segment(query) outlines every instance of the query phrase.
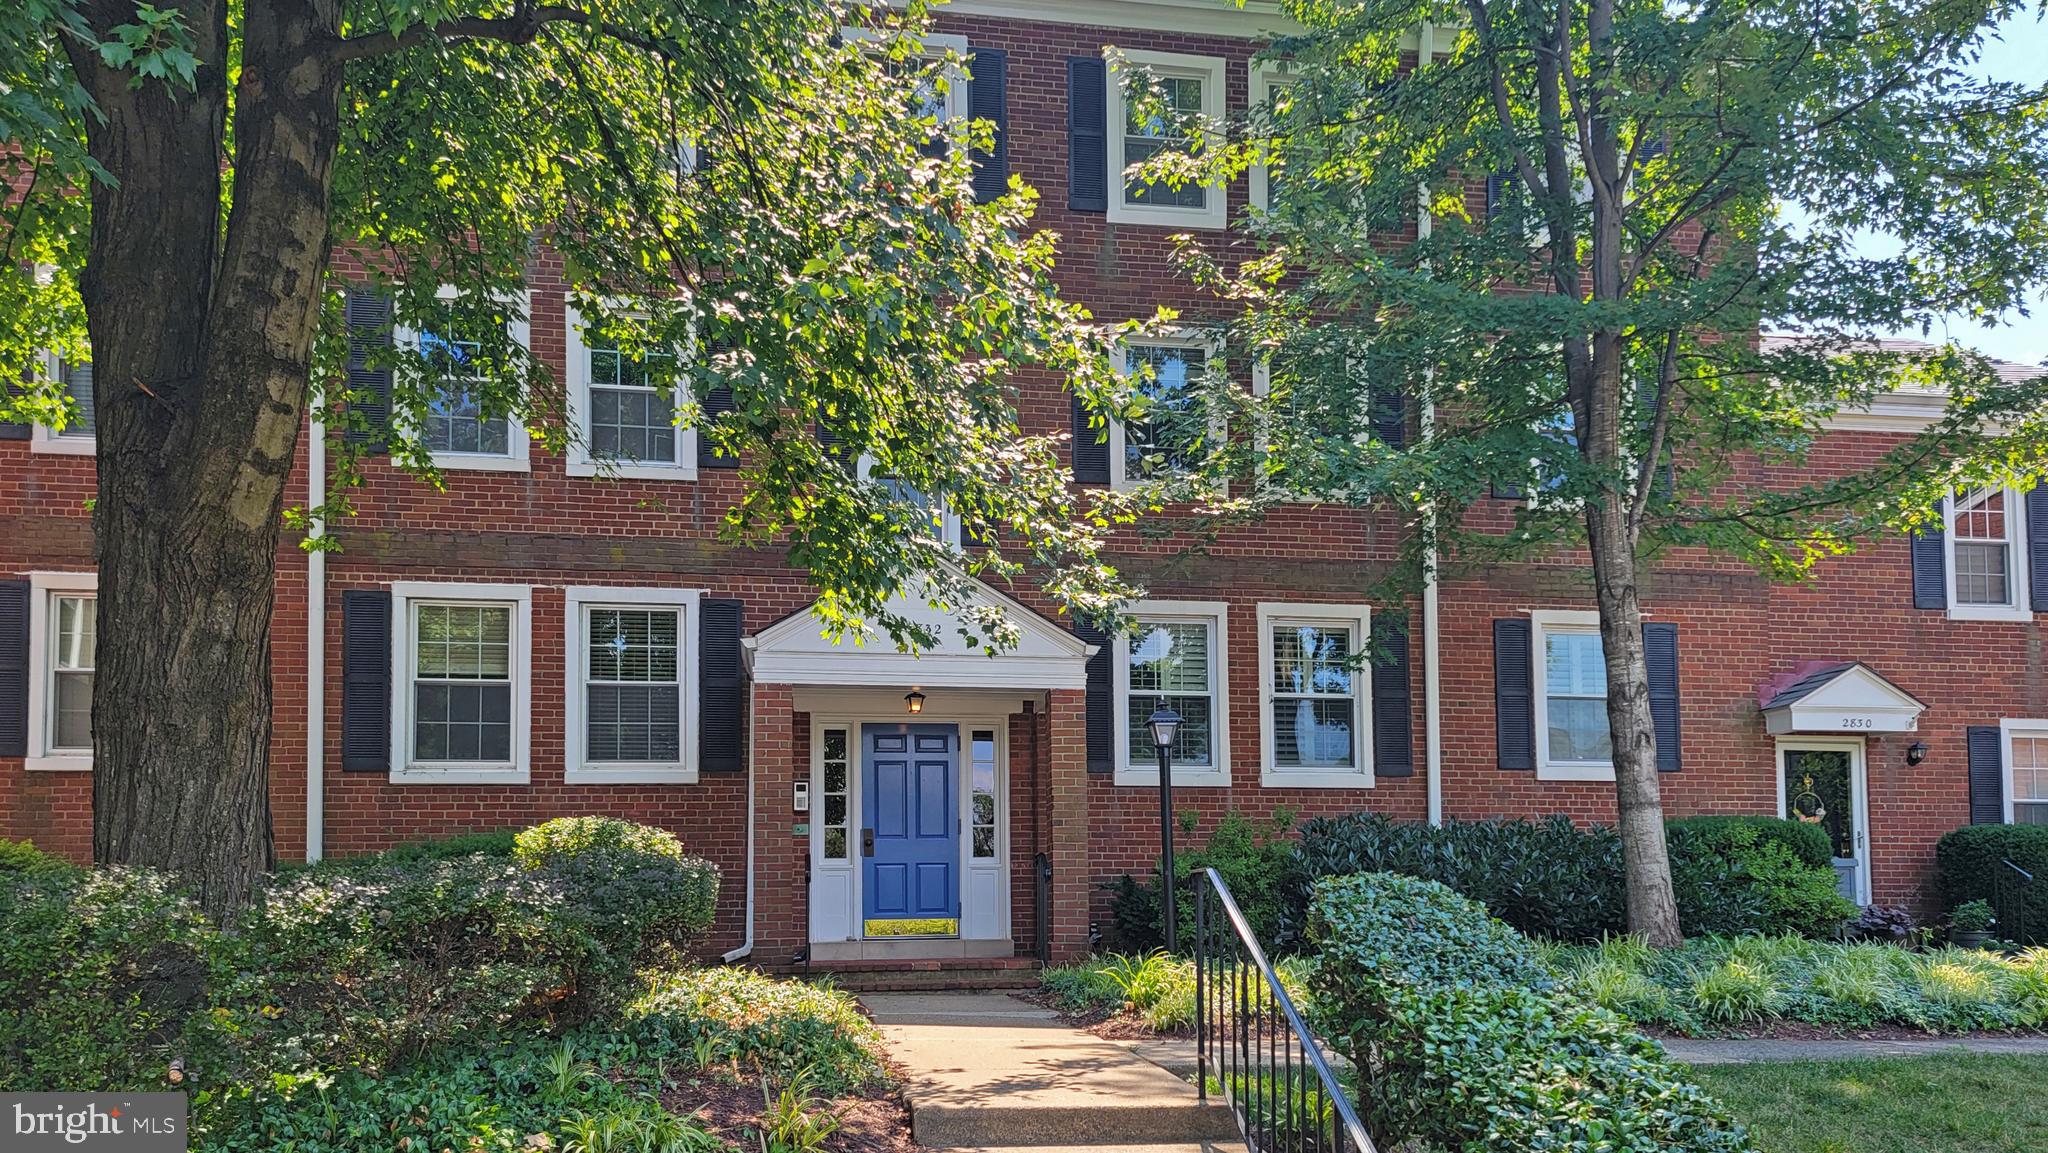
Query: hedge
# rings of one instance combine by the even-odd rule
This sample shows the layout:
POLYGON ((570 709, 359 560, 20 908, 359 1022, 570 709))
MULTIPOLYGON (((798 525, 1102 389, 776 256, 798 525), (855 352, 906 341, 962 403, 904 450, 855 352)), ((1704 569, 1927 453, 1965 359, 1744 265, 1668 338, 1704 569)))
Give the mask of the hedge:
MULTIPOLYGON (((1297 852, 1304 880, 1374 871, 1394 872, 1438 881, 1484 904, 1495 915, 1522 932, 1560 941, 1592 941, 1627 929, 1622 845, 1611 828, 1580 829, 1562 815, 1541 821, 1449 822, 1440 826, 1401 822, 1371 813, 1317 819, 1305 823, 1297 852)), ((1681 819, 1667 825, 1675 895, 1686 932, 1725 934, 1799 932, 1816 936, 1831 936, 1855 911, 1837 895, 1824 834, 1798 823, 1763 817, 1681 819)))
POLYGON ((1615 1014, 1553 988, 1532 944, 1473 901, 1436 882, 1377 872, 1321 881, 1312 897, 1308 929, 1317 954, 1311 982, 1321 1031, 1347 1052, 1358 1073, 1362 1116, 1380 1147, 1548 1151, 1683 1150, 1689 1153, 1746 1153, 1753 1148, 1743 1130, 1651 1042, 1615 1014))
POLYGON ((1982 899, 1992 903, 1998 922, 1992 929, 1995 936, 2025 944, 2048 944, 2048 824, 1972 825, 1951 831, 1938 841, 1936 852, 1938 882, 1945 911, 1970 900, 1982 899), (2008 860, 2033 874, 2032 883, 2021 886, 2003 863, 2008 860))

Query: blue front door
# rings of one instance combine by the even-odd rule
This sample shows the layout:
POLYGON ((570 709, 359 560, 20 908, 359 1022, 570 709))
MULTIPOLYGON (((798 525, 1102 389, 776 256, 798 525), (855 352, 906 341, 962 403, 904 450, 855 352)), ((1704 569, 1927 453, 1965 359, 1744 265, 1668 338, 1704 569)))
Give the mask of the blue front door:
POLYGON ((870 724, 863 727, 863 901, 864 937, 957 935, 959 910, 957 802, 954 793, 959 750, 957 727, 929 724, 870 724))

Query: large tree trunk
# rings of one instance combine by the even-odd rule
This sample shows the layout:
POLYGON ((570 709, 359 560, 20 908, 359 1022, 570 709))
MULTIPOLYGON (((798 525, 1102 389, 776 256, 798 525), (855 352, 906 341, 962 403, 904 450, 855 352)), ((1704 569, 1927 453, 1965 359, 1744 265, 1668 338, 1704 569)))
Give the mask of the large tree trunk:
POLYGON ((1682 940, 1668 858, 1637 585, 1638 562, 1626 526, 1627 502, 1611 499, 1587 516, 1608 685, 1607 702, 1626 883, 1629 929, 1657 947, 1676 947, 1682 940))
MULTIPOLYGON (((189 0, 177 5, 195 36, 201 62, 194 91, 177 91, 103 68, 88 47, 70 46, 74 66, 107 118, 89 128, 90 151, 118 183, 94 186, 92 234, 82 285, 96 373, 99 487, 94 513, 100 596, 94 715, 94 854, 99 861, 157 866, 183 873, 207 908, 230 912, 273 859, 268 781, 272 705, 270 627, 283 502, 306 402, 311 353, 328 259, 327 196, 338 131, 341 68, 310 52, 338 27, 338 0, 250 0, 245 17, 243 69, 236 92, 232 206, 223 233, 220 213, 228 94, 226 0, 189 0)), ((88 12, 97 32, 132 19, 132 4, 103 0, 88 12)))

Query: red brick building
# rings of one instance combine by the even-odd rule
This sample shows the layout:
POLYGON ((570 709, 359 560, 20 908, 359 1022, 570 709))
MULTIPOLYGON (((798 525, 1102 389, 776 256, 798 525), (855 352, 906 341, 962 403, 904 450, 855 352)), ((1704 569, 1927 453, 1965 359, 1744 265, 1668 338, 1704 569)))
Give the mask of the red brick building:
MULTIPOLYGON (((512 426, 450 410, 428 429, 448 478, 438 493, 377 462, 331 555, 281 548, 275 629, 274 825, 281 859, 362 853, 399 842, 591 812, 667 826, 725 871, 716 950, 781 965, 806 946, 819 961, 890 956, 1005 957, 1033 952, 1041 914, 1055 955, 1085 949, 1102 879, 1148 867, 1157 848, 1157 801, 1142 720, 1160 702, 1186 717, 1176 751, 1178 804, 1208 828, 1223 814, 1380 812, 1413 821, 1566 813, 1585 822, 1613 819, 1597 633, 1584 561, 1571 557, 1449 577, 1408 606, 1371 605, 1364 592, 1398 552, 1394 518, 1328 506, 1287 507, 1194 553, 1172 541, 1121 539, 1116 560, 1147 592, 1136 637, 1104 638, 991 588, 1024 637, 1017 651, 993 658, 945 649, 918 657, 820 640, 805 578, 773 551, 736 551, 716 538, 738 478, 603 348, 586 345, 549 256, 538 256, 519 336, 565 383, 589 447, 557 457, 512 426), (1411 621, 1401 659, 1362 675, 1344 671, 1380 612, 1397 606, 1411 621)), ((1669 811, 1820 814, 1837 837, 1845 893, 1885 904, 1918 899, 1940 834, 1969 821, 2048 820, 2048 492, 1968 494, 1954 502, 1946 534, 1878 542, 1798 588, 1774 587, 1731 561, 1680 553, 1661 562, 1645 590, 1661 763, 1669 811)), ((1004 165, 1043 192, 1041 224, 1061 234, 1064 287, 1105 322, 1203 303, 1169 266, 1170 234, 1222 227, 1265 189, 1262 178, 1135 202, 1115 172, 1158 141, 1127 131, 1105 44, 1154 69, 1184 107, 1222 113, 1284 78, 1250 66, 1264 14, 1195 0, 957 0, 940 15, 935 42, 971 55, 975 80, 945 98, 1001 123, 1004 165)), ((62 432, 0 425, 0 832, 81 859, 90 853, 93 448, 89 424, 62 432)), ((1816 467, 1867 460, 1941 410, 1941 397, 1904 393, 1835 422, 1816 467)), ((1146 434, 1120 428, 1075 450, 1077 484, 1121 484, 1146 434)), ((1168 388, 1224 349, 1169 343, 1141 347, 1168 388)), ((1056 431, 1074 420, 1067 395, 1049 383, 1024 396, 1026 423, 1056 431)), ((298 472, 309 502, 319 501, 325 449, 309 434, 298 472)), ((49 364, 90 399, 90 367, 49 364)))

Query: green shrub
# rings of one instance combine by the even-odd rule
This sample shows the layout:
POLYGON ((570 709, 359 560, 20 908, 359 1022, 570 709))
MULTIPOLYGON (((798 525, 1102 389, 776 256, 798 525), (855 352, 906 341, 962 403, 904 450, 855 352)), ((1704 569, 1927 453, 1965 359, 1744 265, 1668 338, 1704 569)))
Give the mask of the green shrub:
POLYGON ((467 833, 441 839, 404 843, 386 850, 375 856, 385 862, 400 862, 426 859, 435 860, 469 856, 479 854, 494 857, 511 857, 518 829, 500 830, 467 833))
POLYGON ((880 1034, 849 994, 824 987, 776 979, 742 968, 705 968, 664 974, 647 993, 626 1008, 622 1032, 634 1042, 687 1053, 701 1053, 717 1063, 733 1063, 749 1071, 786 1079, 808 1070, 819 1091, 829 1094, 869 1082, 884 1069, 880 1034))
MULTIPOLYGON (((1485 904, 1490 912, 1524 933, 1559 941, 1591 941, 1626 931, 1627 921, 1623 861, 1619 840, 1610 828, 1579 829, 1563 816, 1541 821, 1449 822, 1440 826, 1396 822, 1376 813, 1307 821, 1297 850, 1303 880, 1362 872, 1393 872, 1435 880, 1485 904)), ((1835 896, 1825 836, 1809 826, 1772 817, 1690 817, 1668 824, 1674 892, 1688 934, 1737 934, 1794 930, 1830 936, 1855 910, 1835 896), (1817 848, 1822 865, 1810 865, 1817 848)))
MULTIPOLYGON (((1202 847, 1175 851, 1175 872, 1180 881, 1177 915, 1180 941, 1192 941, 1195 930, 1195 910, 1190 879, 1204 869, 1215 868, 1264 947, 1282 952, 1299 940, 1303 892, 1295 850, 1288 837, 1293 825, 1292 813, 1279 809, 1268 822, 1256 822, 1238 812, 1225 813, 1202 847)), ((1126 875, 1111 883, 1111 947, 1137 953, 1163 945, 1163 925, 1157 862, 1145 881, 1126 875)))
POLYGON ((1696 972, 1690 991, 1693 1006, 1704 1020, 1721 1023, 1733 1023, 1753 1021, 1774 1015, 1783 995, 1783 989, 1767 966, 1732 957, 1696 972))
POLYGON ((1318 953, 1312 980, 1318 1016, 1333 1042, 1347 1050, 1360 1077, 1362 1116, 1382 1148, 1412 1143, 1441 1149, 1652 1150, 1734 1153, 1751 1149, 1744 1132, 1621 1017, 1551 987, 1531 943, 1475 903, 1436 883, 1389 874, 1366 874, 1318 883, 1310 906, 1309 933, 1318 953))
POLYGON ((19 842, 0 839, 0 876, 11 874, 64 872, 73 870, 75 866, 47 854, 28 841, 19 842))
POLYGON ((1743 814, 1723 814, 1694 816, 1669 820, 1666 825, 1668 847, 1675 856, 1713 856, 1748 849, 1754 845, 1780 843, 1793 858, 1815 869, 1832 868, 1832 848, 1827 832, 1819 825, 1767 816, 1743 814))
POLYGON ((1999 925, 1999 935, 2023 944, 2048 944, 2048 824, 1970 825, 1950 832, 1941 838, 1936 847, 1937 875, 1943 908, 1953 908, 1970 900, 1981 899, 1991 902, 1999 925), (2035 882, 2022 886, 2012 885, 2017 878, 2004 866, 2006 860, 2033 874, 2035 882))
POLYGON ((0 874, 0 1090, 47 1091, 101 1088, 133 1091, 171 1088, 165 1078, 186 1018, 201 998, 208 952, 218 937, 190 899, 167 876, 141 869, 107 868, 91 871, 61 867, 0 874))
POLYGON ((539 869, 565 860, 621 852, 634 856, 661 856, 676 860, 686 858, 681 840, 665 830, 616 818, 587 816, 553 819, 517 832, 512 840, 512 857, 528 869, 539 869))

